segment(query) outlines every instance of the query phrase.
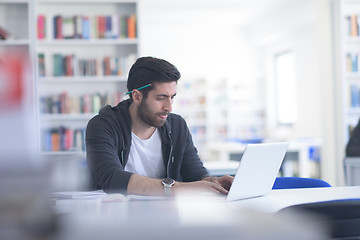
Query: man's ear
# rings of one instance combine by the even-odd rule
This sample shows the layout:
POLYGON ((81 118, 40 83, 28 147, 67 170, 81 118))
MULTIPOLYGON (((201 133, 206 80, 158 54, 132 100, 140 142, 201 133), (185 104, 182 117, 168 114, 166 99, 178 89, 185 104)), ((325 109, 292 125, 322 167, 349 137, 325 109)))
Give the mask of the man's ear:
POLYGON ((142 93, 136 89, 135 88, 132 92, 132 97, 134 102, 136 103, 140 103, 143 97, 142 93))

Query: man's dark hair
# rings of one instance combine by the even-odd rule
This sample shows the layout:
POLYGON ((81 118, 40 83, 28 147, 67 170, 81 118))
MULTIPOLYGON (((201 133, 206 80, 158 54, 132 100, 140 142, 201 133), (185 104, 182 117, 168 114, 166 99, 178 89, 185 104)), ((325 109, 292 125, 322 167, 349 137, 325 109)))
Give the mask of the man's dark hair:
MULTIPOLYGON (((176 82, 180 79, 181 75, 180 73, 174 65, 162 59, 151 57, 142 57, 137 59, 137 60, 132 66, 129 72, 127 83, 127 88, 129 92, 133 90, 144 86, 148 84, 152 84, 155 82, 171 82, 175 81, 176 82)), ((141 89, 145 99, 147 97, 148 93, 152 88, 153 86, 141 89)), ((132 101, 132 94, 130 94, 130 98, 132 101)))

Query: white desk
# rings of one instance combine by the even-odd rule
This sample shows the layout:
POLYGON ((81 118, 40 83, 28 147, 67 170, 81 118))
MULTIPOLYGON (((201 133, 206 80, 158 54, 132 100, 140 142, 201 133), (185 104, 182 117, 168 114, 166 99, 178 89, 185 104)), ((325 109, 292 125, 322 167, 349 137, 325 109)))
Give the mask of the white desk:
POLYGON ((195 197, 191 195, 184 195, 178 196, 173 199, 163 200, 126 201, 104 202, 100 199, 67 201, 58 200, 56 208, 66 207, 69 213, 62 216, 62 227, 63 231, 59 239, 167 239, 187 239, 206 239, 210 240, 214 239, 307 239, 311 240, 328 239, 323 226, 310 221, 302 216, 280 216, 272 214, 283 208, 296 204, 331 200, 360 198, 360 186, 354 187, 343 187, 303 189, 273 190, 268 196, 231 202, 227 202, 223 199, 205 194, 195 197))
POLYGON ((262 197, 237 201, 231 204, 239 205, 244 208, 252 208, 262 212, 276 212, 286 207, 305 203, 309 203, 325 201, 329 201, 343 199, 360 199, 360 186, 354 186, 350 187, 340 187, 318 188, 289 189, 272 190, 270 194, 262 197))

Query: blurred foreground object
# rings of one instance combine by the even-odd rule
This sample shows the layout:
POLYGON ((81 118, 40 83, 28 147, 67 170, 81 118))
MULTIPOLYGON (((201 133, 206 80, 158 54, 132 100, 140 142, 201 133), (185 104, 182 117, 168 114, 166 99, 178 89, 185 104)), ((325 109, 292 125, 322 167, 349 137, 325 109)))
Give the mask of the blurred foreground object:
POLYGON ((11 36, 9 32, 4 28, 0 26, 0 40, 5 40, 10 38, 11 36))
POLYGON ((51 233, 54 226, 51 213, 47 201, 47 185, 46 174, 41 160, 37 154, 37 143, 35 110, 33 106, 33 87, 32 75, 28 63, 28 54, 22 52, 4 51, 0 53, 0 173, 0 239, 45 239, 51 233))

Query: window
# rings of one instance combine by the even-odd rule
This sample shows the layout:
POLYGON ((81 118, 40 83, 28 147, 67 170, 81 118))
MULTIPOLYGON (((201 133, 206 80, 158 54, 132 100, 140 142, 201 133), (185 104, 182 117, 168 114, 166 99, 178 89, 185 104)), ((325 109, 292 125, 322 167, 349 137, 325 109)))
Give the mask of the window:
POLYGON ((295 67, 295 57, 293 51, 288 51, 275 55, 275 93, 276 115, 276 120, 278 125, 290 125, 294 124, 297 118, 297 103, 296 90, 295 67))

